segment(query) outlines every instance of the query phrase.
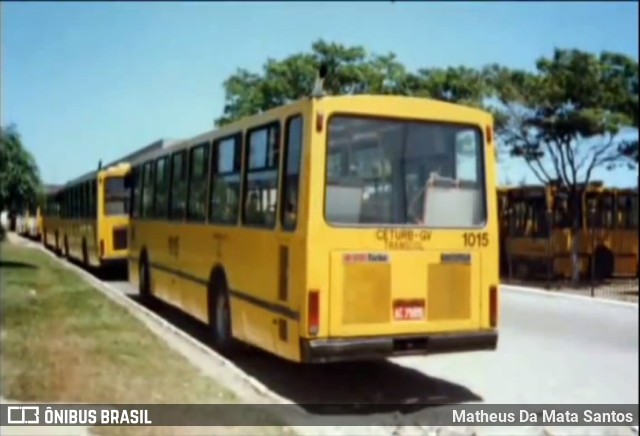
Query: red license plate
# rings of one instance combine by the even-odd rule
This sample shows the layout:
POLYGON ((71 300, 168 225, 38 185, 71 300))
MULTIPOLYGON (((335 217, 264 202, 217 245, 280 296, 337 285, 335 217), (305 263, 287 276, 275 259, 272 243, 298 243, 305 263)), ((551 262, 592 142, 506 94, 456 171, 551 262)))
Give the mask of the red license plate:
POLYGON ((414 301, 401 302, 401 301, 394 302, 394 320, 425 320, 425 310, 424 303, 420 301, 412 302, 414 301))

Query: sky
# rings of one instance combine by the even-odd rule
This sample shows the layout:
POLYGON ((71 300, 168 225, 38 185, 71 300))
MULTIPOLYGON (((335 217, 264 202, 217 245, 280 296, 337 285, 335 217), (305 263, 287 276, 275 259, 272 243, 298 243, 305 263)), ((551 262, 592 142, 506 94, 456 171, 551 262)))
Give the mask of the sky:
MULTIPOLYGON (((606 2, 523 3, 490 2, 371 2, 299 2, 181 2, 68 2, 13 2, 1 4, 0 123, 15 123, 28 150, 35 156, 45 183, 63 183, 97 167, 100 158, 105 164, 161 138, 188 138, 211 129, 224 104, 223 81, 240 67, 258 72, 268 57, 279 58, 310 49, 312 42, 320 38, 349 45, 360 45, 375 53, 394 52, 408 68, 460 66, 479 67, 491 63, 532 70, 538 57, 551 55, 554 47, 573 48, 595 52, 607 50, 638 57, 638 2, 606 2)), ((506 160, 500 164, 500 182, 536 182, 522 162, 506 160)), ((612 171, 596 171, 593 177, 617 186, 637 186, 638 172, 623 169, 612 171)))

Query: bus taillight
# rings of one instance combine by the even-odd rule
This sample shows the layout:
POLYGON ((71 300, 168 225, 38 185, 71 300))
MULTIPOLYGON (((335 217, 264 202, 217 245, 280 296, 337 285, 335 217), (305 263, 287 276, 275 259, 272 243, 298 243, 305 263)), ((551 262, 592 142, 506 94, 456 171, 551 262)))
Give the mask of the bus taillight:
POLYGON ((489 287, 489 316, 490 326, 494 329, 497 325, 498 299, 498 293, 497 286, 493 285, 489 287))
POLYGON ((308 300, 308 311, 307 315, 308 323, 308 333, 313 336, 317 335, 319 331, 320 312, 319 291, 315 290, 309 291, 308 300))

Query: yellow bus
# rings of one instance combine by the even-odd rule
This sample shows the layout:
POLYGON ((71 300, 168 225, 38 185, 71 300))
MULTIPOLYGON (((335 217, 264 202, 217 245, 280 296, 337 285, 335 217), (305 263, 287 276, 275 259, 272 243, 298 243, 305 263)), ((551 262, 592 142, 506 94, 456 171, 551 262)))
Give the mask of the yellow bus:
POLYGON ((638 233, 639 217, 639 197, 638 188, 633 189, 621 189, 616 192, 616 227, 614 249, 616 256, 616 273, 621 276, 627 277, 632 276, 639 277, 640 268, 639 259, 639 237, 638 233))
POLYGON ((133 164, 129 276, 143 298, 163 300, 209 325, 214 345, 228 351, 239 340, 295 362, 320 363, 353 359, 377 359, 395 355, 491 350, 497 347, 498 287, 498 234, 493 127, 492 115, 476 109, 433 100, 406 97, 361 95, 303 99, 241 120, 143 157, 133 164))
POLYGON ((30 214, 29 209, 25 209, 21 214, 17 215, 16 219, 15 230, 16 234, 25 237, 28 235, 28 225, 30 214))
POLYGON ((596 246, 594 261, 598 264, 604 278, 615 277, 636 277, 638 273, 638 191, 631 189, 614 189, 610 188, 587 194, 586 212, 588 235, 596 246))
POLYGON ((505 247, 515 275, 521 278, 548 277, 571 278, 574 269, 572 259, 574 236, 579 258, 578 268, 581 276, 588 278, 605 279, 617 276, 635 276, 637 268, 637 227, 633 228, 633 204, 635 199, 637 211, 637 192, 623 191, 604 187, 601 182, 591 182, 579 200, 577 218, 569 213, 567 192, 554 184, 511 188, 507 194, 508 222, 505 239, 505 247), (572 237, 571 227, 574 220, 579 221, 579 231, 572 237))
POLYGON ((25 236, 26 236, 33 240, 40 240, 41 236, 42 226, 42 218, 40 205, 36 207, 27 212, 28 214, 26 218, 26 227, 25 236))
POLYGON ((101 267, 120 263, 126 265, 128 236, 128 191, 125 187, 125 178, 131 169, 128 163, 121 163, 110 167, 90 172, 66 184, 58 190, 47 195, 47 207, 43 221, 44 242, 66 257, 72 258, 86 266, 101 267))
POLYGON ((42 242, 44 246, 50 249, 56 250, 57 244, 57 240, 56 236, 60 218, 60 206, 58 193, 62 186, 52 186, 45 188, 43 212, 42 213, 42 242))

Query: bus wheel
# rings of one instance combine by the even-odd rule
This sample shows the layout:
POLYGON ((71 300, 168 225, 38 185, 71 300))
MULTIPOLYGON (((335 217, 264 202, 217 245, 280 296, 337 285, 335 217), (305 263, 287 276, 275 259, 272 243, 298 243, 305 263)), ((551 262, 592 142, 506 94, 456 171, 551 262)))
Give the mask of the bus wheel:
POLYGON ((64 256, 68 258, 69 258, 69 248, 67 236, 65 234, 64 241, 64 256))
POLYGON ((138 278, 139 284, 139 296, 143 303, 150 303, 151 298, 150 279, 148 264, 146 256, 142 255, 139 264, 138 278))
POLYGON ((214 304, 210 304, 210 314, 209 318, 213 336, 213 346, 220 351, 228 353, 234 351, 235 345, 231 330, 231 315, 229 299, 227 287, 223 279, 218 279, 209 293, 211 301, 212 299, 214 304))

